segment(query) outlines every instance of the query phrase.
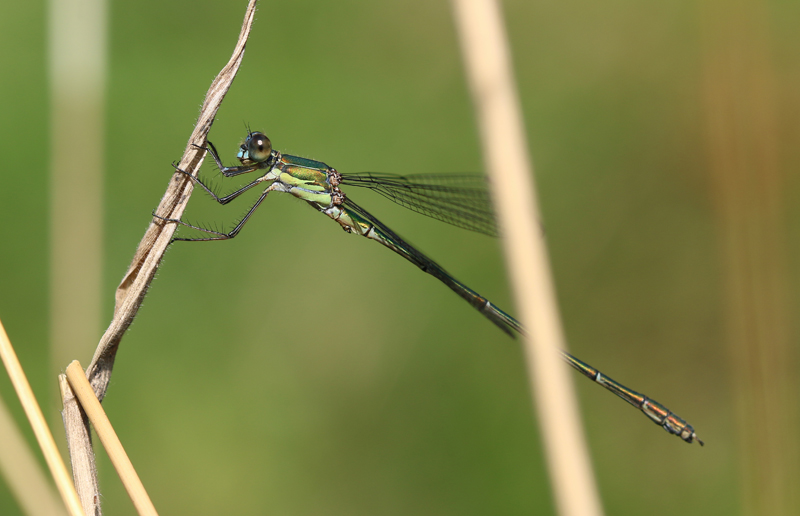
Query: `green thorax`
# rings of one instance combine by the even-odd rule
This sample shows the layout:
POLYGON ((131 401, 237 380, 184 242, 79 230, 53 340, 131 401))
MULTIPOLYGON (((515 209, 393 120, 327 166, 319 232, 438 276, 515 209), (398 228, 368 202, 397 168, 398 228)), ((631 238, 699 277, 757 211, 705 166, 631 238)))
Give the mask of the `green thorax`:
POLYGON ((329 182, 329 173, 332 169, 322 162, 291 155, 281 155, 273 168, 279 170, 278 181, 287 187, 284 191, 310 203, 317 209, 323 209, 331 205, 331 197, 332 187, 329 182))

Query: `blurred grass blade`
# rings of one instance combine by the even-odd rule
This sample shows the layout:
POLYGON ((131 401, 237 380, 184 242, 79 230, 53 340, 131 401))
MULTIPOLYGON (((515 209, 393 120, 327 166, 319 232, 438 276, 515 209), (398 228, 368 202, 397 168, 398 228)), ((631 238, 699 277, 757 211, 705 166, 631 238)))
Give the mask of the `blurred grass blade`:
POLYGON ((50 315, 51 367, 53 371, 61 371, 72 358, 88 354, 101 328, 101 306, 103 211, 103 153, 105 142, 106 38, 106 5, 104 0, 50 0, 48 7, 49 79, 51 107, 50 138, 46 147, 50 152, 50 315))
POLYGON ((0 472, 24 514, 28 516, 59 516, 67 514, 63 504, 59 499, 34 455, 17 426, 4 401, 0 398, 0 462, 0 472))
POLYGON ((518 95, 513 77, 509 46, 499 2, 495 0, 452 0, 468 77, 479 124, 485 166, 491 178, 490 182, 512 288, 521 322, 530 333, 523 338, 532 400, 535 399, 557 509, 560 514, 574 516, 601 515, 602 510, 581 425, 575 393, 566 368, 559 361, 557 350, 567 350, 561 326, 546 250, 537 221, 541 220, 536 203, 531 164, 518 95))
POLYGON ((797 435, 798 415, 797 351, 791 331, 795 311, 789 290, 794 280, 789 270, 788 236, 784 221, 787 211, 785 196, 790 183, 782 169, 781 129, 784 106, 778 106, 778 80, 773 60, 775 32, 770 31, 771 8, 763 2, 733 2, 714 0, 703 3, 704 69, 704 101, 711 195, 716 211, 724 285, 727 292, 724 312, 728 333, 728 354, 736 411, 737 455, 743 514, 781 516, 800 514, 800 499, 796 486, 800 471, 797 435))

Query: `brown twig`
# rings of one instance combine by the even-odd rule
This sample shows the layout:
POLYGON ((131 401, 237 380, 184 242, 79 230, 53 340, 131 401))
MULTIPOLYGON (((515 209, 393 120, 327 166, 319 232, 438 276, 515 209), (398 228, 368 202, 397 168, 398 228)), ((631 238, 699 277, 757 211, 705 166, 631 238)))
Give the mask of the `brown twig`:
MULTIPOLYGON (((120 341, 130 325, 138 310, 176 228, 174 224, 154 219, 140 243, 129 269, 116 291, 116 303, 113 319, 102 337, 91 362, 86 371, 86 376, 100 401, 105 396, 120 341)), ((194 130, 178 165, 182 169, 196 176, 206 152, 195 146, 204 146, 208 132, 219 108, 240 66, 255 13, 257 0, 249 0, 240 36, 231 58, 212 83, 207 93, 194 130)), ((100 515, 99 495, 88 423, 67 383, 62 381, 63 415, 73 468, 74 480, 86 514, 100 515)), ((193 189, 193 183, 177 172, 173 177, 156 211, 161 218, 179 219, 183 213, 193 189)))

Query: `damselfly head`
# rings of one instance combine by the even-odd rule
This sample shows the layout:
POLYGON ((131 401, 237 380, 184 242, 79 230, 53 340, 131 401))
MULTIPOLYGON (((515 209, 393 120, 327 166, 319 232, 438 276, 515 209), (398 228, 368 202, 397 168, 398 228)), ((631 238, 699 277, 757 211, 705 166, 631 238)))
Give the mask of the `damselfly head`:
POLYGON ((268 137, 262 133, 258 132, 251 132, 240 146, 240 150, 236 157, 243 163, 254 162, 264 162, 271 156, 272 148, 271 143, 268 137))

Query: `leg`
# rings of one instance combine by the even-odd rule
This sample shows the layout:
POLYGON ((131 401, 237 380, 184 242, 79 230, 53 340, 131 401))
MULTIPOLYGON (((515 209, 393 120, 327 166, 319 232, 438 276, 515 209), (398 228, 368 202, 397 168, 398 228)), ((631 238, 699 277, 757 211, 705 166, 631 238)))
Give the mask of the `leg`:
POLYGON ((167 222, 172 222, 192 228, 216 236, 204 238, 183 238, 177 237, 172 239, 171 243, 175 241, 210 241, 231 239, 238 235, 244 225, 249 219, 254 212, 267 196, 269 192, 273 190, 273 185, 270 185, 262 194, 232 231, 228 233, 223 233, 196 226, 189 224, 178 219, 171 219, 159 216, 153 213, 154 217, 167 222))
POLYGON ((218 196, 198 178, 179 168, 173 163, 173 167, 179 172, 191 179, 196 184, 200 186, 217 202, 223 205, 227 204, 245 192, 262 182, 262 178, 263 176, 246 185, 238 190, 226 196, 222 197, 218 196))
POLYGON ((222 162, 215 147, 212 142, 207 141, 208 147, 195 146, 205 150, 211 155, 222 174, 227 177, 232 177, 250 172, 261 168, 265 168, 266 163, 259 163, 248 165, 229 167, 225 166, 222 162))

